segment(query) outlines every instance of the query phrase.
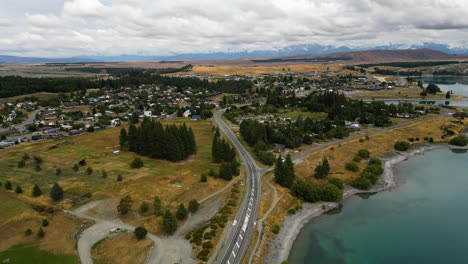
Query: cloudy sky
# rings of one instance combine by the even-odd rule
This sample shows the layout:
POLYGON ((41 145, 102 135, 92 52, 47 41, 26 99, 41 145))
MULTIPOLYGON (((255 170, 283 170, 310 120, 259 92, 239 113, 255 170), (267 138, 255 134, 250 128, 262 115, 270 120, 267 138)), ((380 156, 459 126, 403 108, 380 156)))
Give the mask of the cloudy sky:
POLYGON ((315 43, 323 45, 350 46, 366 46, 387 45, 391 43, 416 44, 427 42, 447 44, 453 47, 468 47, 468 0, 462 0, 190 0, 1 0, 0 17, 0 54, 27 56, 61 57, 65 56, 139 54, 144 55, 169 55, 183 53, 205 53, 225 51, 263 50, 279 48, 290 45, 315 43))

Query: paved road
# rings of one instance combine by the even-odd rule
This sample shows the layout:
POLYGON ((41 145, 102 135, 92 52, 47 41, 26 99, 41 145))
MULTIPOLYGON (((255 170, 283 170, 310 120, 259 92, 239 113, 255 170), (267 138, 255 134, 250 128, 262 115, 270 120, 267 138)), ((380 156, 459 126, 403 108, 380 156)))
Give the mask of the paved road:
POLYGON ((261 178, 263 170, 257 166, 254 160, 249 153, 239 141, 236 136, 222 119, 221 117, 226 109, 224 109, 217 112, 215 116, 215 121, 218 123, 219 127, 236 148, 240 154, 246 169, 246 184, 247 188, 241 205, 235 217, 235 226, 229 229, 225 244, 221 245, 221 254, 218 256, 213 256, 210 262, 212 263, 233 264, 237 264, 241 263, 249 244, 254 231, 261 195, 261 178))
MULTIPOLYGON (((267 168, 259 168, 250 154, 243 146, 221 117, 226 108, 217 112, 215 116, 215 120, 218 124, 220 128, 233 144, 241 155, 241 157, 247 170, 247 175, 248 187, 241 206, 235 218, 237 225, 230 229, 225 244, 221 245, 223 248, 221 255, 214 259, 210 260, 211 263, 234 264, 241 263, 247 249, 256 224, 256 218, 261 198, 261 176, 266 173, 273 170, 274 166, 267 168)), ((318 149, 352 139, 354 139, 407 125, 411 123, 439 118, 446 115, 446 112, 439 115, 406 121, 393 126, 379 129, 364 133, 357 134, 346 138, 332 141, 309 148, 296 155, 292 158, 295 164, 301 162, 303 157, 318 149)), ((258 229, 261 234, 262 231, 262 224, 271 211, 274 207, 273 205, 263 218, 258 221, 258 229)))

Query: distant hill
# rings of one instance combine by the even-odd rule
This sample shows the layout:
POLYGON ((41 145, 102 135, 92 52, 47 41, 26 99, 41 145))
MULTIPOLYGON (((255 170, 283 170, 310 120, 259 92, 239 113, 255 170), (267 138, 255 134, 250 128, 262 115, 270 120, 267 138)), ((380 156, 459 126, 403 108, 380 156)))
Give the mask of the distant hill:
POLYGON ((26 57, 22 57, 12 56, 0 55, 0 64, 3 63, 68 63, 89 62, 95 62, 96 60, 88 58, 46 58, 26 57))

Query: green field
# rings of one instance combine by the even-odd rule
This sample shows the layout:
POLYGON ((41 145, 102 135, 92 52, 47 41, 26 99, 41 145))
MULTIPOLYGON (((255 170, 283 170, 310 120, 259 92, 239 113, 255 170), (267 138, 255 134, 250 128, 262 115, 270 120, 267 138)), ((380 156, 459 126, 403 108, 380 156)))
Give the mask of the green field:
POLYGON ((3 252, 0 252, 0 263, 7 259, 11 260, 7 263, 14 264, 80 264, 79 260, 74 256, 70 255, 55 255, 45 251, 40 250, 37 245, 25 244, 17 245, 3 252))
POLYGON ((277 115, 282 116, 297 118, 298 117, 316 119, 326 119, 327 117, 327 113, 319 112, 303 112, 299 110, 290 111, 284 110, 280 110, 277 114, 277 115))

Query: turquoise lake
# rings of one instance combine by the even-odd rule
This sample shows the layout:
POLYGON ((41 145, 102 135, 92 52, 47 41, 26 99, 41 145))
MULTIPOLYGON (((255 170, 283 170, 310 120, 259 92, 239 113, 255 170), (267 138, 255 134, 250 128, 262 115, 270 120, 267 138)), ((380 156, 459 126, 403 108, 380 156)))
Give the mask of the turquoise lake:
POLYGON ((399 164, 394 170, 403 183, 393 190, 372 195, 354 196, 344 202, 342 209, 316 218, 306 225, 294 243, 289 259, 292 264, 312 263, 325 264, 384 264, 388 263, 409 264, 419 263, 430 264, 468 263, 468 153, 461 151, 455 153, 447 149, 433 151, 412 158, 399 164))
POLYGON ((437 84, 441 89, 441 90, 445 92, 449 91, 453 91, 454 94, 460 94, 458 95, 468 96, 468 76, 423 76, 425 77, 413 78, 416 80, 421 80, 425 86, 431 83, 437 84))

